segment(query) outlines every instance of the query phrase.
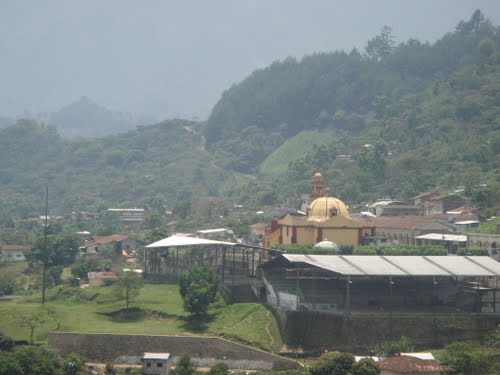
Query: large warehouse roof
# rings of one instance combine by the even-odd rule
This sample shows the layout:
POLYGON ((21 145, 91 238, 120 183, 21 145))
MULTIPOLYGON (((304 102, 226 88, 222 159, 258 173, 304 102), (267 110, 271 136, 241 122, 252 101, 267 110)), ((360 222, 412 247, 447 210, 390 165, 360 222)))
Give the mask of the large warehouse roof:
POLYGON ((146 248, 155 248, 178 247, 192 246, 209 245, 214 245, 231 246, 238 245, 235 243, 227 242, 205 239, 201 238, 191 237, 176 235, 171 236, 163 239, 153 243, 146 246, 146 248))
POLYGON ((349 276, 500 276, 500 263, 491 258, 484 256, 469 257, 467 256, 351 256, 329 255, 301 255, 283 254, 282 256, 290 262, 295 263, 303 263, 339 274, 349 276))

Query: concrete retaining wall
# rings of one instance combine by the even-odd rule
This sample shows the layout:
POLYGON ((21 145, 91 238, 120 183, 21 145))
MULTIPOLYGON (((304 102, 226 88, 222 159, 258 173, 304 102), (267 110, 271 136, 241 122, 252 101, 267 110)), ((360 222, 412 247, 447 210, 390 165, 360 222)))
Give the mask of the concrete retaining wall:
POLYGON ((216 337, 158 336, 102 334, 74 333, 50 332, 48 339, 49 346, 58 350, 63 356, 73 352, 78 353, 93 361, 106 362, 115 362, 119 358, 127 357, 132 358, 140 356, 145 352, 169 352, 174 360, 183 354, 187 353, 201 365, 209 366, 219 361, 225 361, 230 368, 251 369, 286 369, 299 368, 300 366, 297 362, 216 337))
POLYGON ((361 353, 368 353, 378 343, 399 338, 404 335, 412 339, 417 347, 437 347, 457 340, 478 339, 495 329, 500 323, 500 316, 450 315, 418 315, 391 315, 387 314, 353 315, 347 319, 343 316, 325 313, 315 312, 282 311, 277 314, 280 320, 280 326, 283 330, 283 335, 286 346, 290 349, 299 348, 307 352, 318 353, 328 350, 340 350, 361 353))

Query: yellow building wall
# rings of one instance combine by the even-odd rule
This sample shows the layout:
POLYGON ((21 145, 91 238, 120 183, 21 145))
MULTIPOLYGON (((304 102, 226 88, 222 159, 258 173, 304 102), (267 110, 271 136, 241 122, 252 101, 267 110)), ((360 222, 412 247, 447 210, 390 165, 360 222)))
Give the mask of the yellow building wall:
POLYGON ((323 240, 325 239, 333 242, 339 245, 349 245, 358 246, 358 228, 353 229, 347 228, 323 228, 322 233, 323 240))
POLYGON ((313 227, 297 227, 297 243, 307 244, 316 243, 317 230, 313 227))

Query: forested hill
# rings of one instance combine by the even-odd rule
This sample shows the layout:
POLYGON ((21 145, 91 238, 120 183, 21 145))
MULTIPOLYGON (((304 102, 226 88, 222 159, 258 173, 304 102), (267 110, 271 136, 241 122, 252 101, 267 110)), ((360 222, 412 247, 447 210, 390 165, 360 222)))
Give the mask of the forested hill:
POLYGON ((432 44, 411 40, 395 46, 390 28, 384 27, 379 35, 368 41, 365 51, 321 53, 305 57, 299 61, 290 58, 258 71, 225 92, 205 124, 179 120, 173 120, 150 126, 143 126, 123 134, 96 139, 80 138, 70 140, 62 138, 55 128, 23 120, 0 131, 0 215, 25 219, 43 213, 45 186, 49 183, 53 213, 67 214, 72 211, 88 211, 110 206, 141 207, 156 196, 163 197, 169 210, 182 202, 190 209, 181 210, 183 218, 199 216, 199 197, 217 197, 222 206, 229 207, 231 202, 254 206, 282 203, 294 205, 293 199, 308 191, 311 175, 320 169, 333 193, 356 209, 380 197, 407 198, 431 188, 445 192, 460 190, 484 209, 485 214, 492 214, 500 201, 499 166, 500 142, 500 31, 477 10, 468 21, 460 22, 455 30, 432 44))
POLYGON ((327 126, 356 135, 371 130, 369 120, 380 107, 398 100, 409 94, 421 92, 437 81, 445 81, 448 76, 466 65, 475 64, 481 56, 497 53, 500 42, 500 31, 487 20, 480 11, 476 11, 468 22, 463 21, 458 24, 455 31, 446 35, 433 44, 410 40, 395 46, 390 27, 384 27, 378 35, 367 43, 365 51, 321 53, 305 57, 299 61, 290 58, 255 72, 241 83, 233 86, 224 93, 214 108, 207 122, 206 133, 207 144, 211 150, 223 149, 234 155, 231 167, 244 172, 254 172, 267 155, 288 138, 306 129, 320 129, 327 126))
POLYGON ((66 140, 59 135, 55 128, 24 120, 0 130, 0 214, 12 215, 16 218, 36 217, 44 212, 45 186, 49 185, 49 195, 52 214, 67 214, 73 211, 91 211, 101 207, 142 207, 156 195, 165 199, 169 208, 173 207, 179 194, 190 196, 216 195, 224 181, 231 181, 231 176, 213 163, 211 155, 204 150, 204 138, 196 131, 199 124, 181 120, 173 120, 150 126, 141 127, 127 133, 103 138, 66 140))

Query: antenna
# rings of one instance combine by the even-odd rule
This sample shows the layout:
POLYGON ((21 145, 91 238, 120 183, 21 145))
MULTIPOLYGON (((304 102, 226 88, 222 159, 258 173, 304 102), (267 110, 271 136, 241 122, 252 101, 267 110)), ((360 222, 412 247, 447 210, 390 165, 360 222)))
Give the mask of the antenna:
POLYGON ((47 260, 47 240, 48 218, 48 186, 47 184, 46 191, 45 219, 44 236, 44 249, 43 264, 42 285, 42 305, 44 305, 45 301, 46 278, 47 260))

